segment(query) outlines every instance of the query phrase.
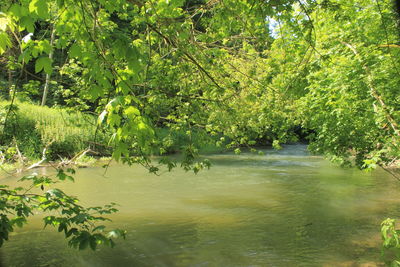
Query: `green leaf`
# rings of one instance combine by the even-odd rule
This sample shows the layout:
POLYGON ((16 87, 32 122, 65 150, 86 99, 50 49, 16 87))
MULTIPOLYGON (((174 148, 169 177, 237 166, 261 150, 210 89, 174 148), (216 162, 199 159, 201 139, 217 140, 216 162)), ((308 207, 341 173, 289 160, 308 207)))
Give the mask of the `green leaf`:
POLYGON ((20 9, 22 9, 21 5, 15 4, 13 4, 8 11, 8 12, 16 17, 21 17, 22 15, 22 10, 20 9))
POLYGON ((92 98, 94 100, 98 98, 103 95, 103 89, 102 87, 95 84, 93 84, 89 89, 88 94, 89 92, 89 94, 92 98))
POLYGON ((23 16, 20 21, 20 25, 21 27, 26 29, 29 33, 33 33, 35 29, 34 25, 34 21, 32 17, 28 16, 23 16))
POLYGON ((9 21, 7 17, 0 17, 0 30, 2 31, 6 31, 7 29, 8 23, 9 21))
POLYGON ((103 231, 106 227, 104 225, 100 225, 96 227, 92 230, 92 232, 99 231, 103 231))
POLYGON ((8 33, 2 32, 0 34, 0 55, 4 53, 7 49, 8 48, 12 46, 11 42, 7 34, 8 33))
POLYGON ((79 214, 73 218, 76 223, 81 223, 85 222, 87 218, 87 214, 86 214, 83 213, 79 214))
POLYGON ((73 174, 77 173, 76 172, 75 169, 71 168, 67 168, 66 172, 73 174))
POLYGON ((89 243, 92 250, 96 250, 97 244, 97 242, 96 237, 95 239, 92 235, 89 240, 89 243))
POLYGON ((124 111, 127 116, 129 117, 133 117, 140 116, 140 111, 136 108, 132 106, 129 107, 124 111))
POLYGON ((45 53, 49 54, 52 49, 52 48, 48 40, 42 40, 38 42, 38 47, 41 52, 45 52, 45 53))
POLYGON ((48 190, 47 193, 51 196, 59 198, 63 197, 63 192, 61 190, 57 189, 50 189, 52 190, 48 190))
POLYGON ((65 180, 67 175, 65 173, 61 168, 60 171, 59 169, 57 175, 58 179, 63 180, 61 181, 65 180))
POLYGON ((89 239, 85 238, 86 239, 81 240, 79 244, 79 250, 83 250, 87 248, 89 244, 89 239))
POLYGON ((57 4, 59 7, 63 7, 65 3, 64 2, 66 1, 62 0, 57 0, 57 4))
POLYGON ((52 61, 50 58, 46 57, 41 57, 37 59, 35 63, 35 72, 37 73, 43 70, 44 68, 44 70, 47 74, 51 74, 52 72, 52 61))
POLYGON ((21 216, 17 217, 11 220, 12 225, 13 224, 17 224, 16 225, 21 228, 22 227, 25 222, 26 224, 26 218, 24 217, 19 217, 21 216))
POLYGON ((64 223, 60 223, 59 227, 58 228, 58 232, 61 232, 66 229, 66 225, 64 223))
POLYGON ((69 55, 71 58, 75 57, 80 58, 82 55, 81 49, 79 45, 75 43, 72 45, 71 46, 69 50, 69 55))
POLYGON ((74 234, 78 233, 78 229, 76 228, 71 228, 68 232, 67 231, 65 235, 67 238, 73 234, 74 234))
POLYGON ((29 11, 38 15, 39 18, 46 19, 49 17, 49 10, 47 0, 32 0, 29 4, 29 11))

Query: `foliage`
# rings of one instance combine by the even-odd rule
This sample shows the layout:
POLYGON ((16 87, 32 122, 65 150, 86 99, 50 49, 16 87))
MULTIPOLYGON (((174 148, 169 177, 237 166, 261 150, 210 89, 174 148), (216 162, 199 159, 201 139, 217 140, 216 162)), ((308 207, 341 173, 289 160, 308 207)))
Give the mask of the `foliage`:
POLYGON ((85 208, 76 203, 79 201, 74 197, 69 196, 59 189, 53 188, 53 185, 60 181, 74 179, 69 175, 74 173, 73 169, 64 170, 60 169, 57 172, 56 177, 42 176, 35 174, 24 176, 20 181, 29 183, 28 190, 21 187, 11 189, 3 184, 0 189, 0 206, 3 212, 0 216, 0 246, 4 241, 9 239, 9 235, 17 227, 23 227, 27 222, 28 217, 39 211, 41 213, 45 215, 43 219, 44 227, 49 225, 57 228, 59 232, 63 232, 68 240, 68 245, 75 248, 84 249, 88 247, 95 250, 97 246, 102 244, 110 246, 114 246, 113 238, 121 237, 125 238, 125 232, 118 229, 106 232, 104 225, 97 225, 110 220, 103 216, 117 211, 114 203, 106 205, 103 207, 93 207, 85 208))
POLYGON ((397 20, 390 1, 356 0, 265 1, 229 0, 220 1, 184 0, 109 1, 101 0, 21 0, 2 4, 4 12, 0 13, 0 54, 7 67, 7 75, 2 73, 2 80, 8 80, 8 96, 13 104, 2 114, 4 131, 8 142, 13 138, 31 153, 39 153, 37 145, 51 144, 54 155, 76 151, 96 136, 99 126, 111 135, 110 140, 100 138, 103 145, 112 147, 112 158, 129 164, 140 163, 151 172, 158 173, 160 163, 171 169, 180 165, 166 157, 154 164, 151 155, 162 155, 179 150, 183 156, 180 166, 196 173, 201 169, 210 167, 209 161, 198 159, 199 149, 205 145, 232 149, 239 154, 242 146, 271 145, 278 150, 281 144, 308 138, 312 152, 322 153, 343 165, 352 165, 369 170, 381 166, 385 167, 396 162, 400 153, 400 101, 398 90, 400 79, 400 54, 397 20), (36 86, 44 81, 43 76, 52 79, 50 105, 69 107, 99 115, 97 126, 82 120, 87 116, 67 114, 63 109, 40 109, 32 105, 20 104, 18 110, 14 104, 15 98, 36 101, 41 96, 36 86), (22 129, 34 133, 12 131, 19 120, 27 126, 22 129), (29 116, 38 113, 32 121, 29 116))
POLYGON ((389 2, 383 2, 379 5, 373 4, 367 5, 365 1, 352 1, 354 6, 360 9, 349 8, 344 4, 339 3, 318 7, 312 14, 314 31, 319 33, 313 40, 313 45, 318 53, 311 60, 307 77, 309 93, 297 101, 303 112, 303 126, 317 133, 312 137, 311 149, 317 152, 330 155, 344 164, 350 164, 353 157, 355 165, 361 168, 372 168, 377 165, 387 165, 400 154, 399 109, 399 97, 394 89, 400 82, 399 68, 400 64, 400 50, 382 47, 383 44, 398 41, 398 32, 395 27, 395 19, 389 2), (317 15, 323 17, 323 20, 317 20, 317 15), (351 23, 357 20, 357 28, 351 23))
POLYGON ((395 224, 395 220, 388 218, 382 222, 381 227, 381 232, 383 243, 382 251, 382 255, 385 259, 386 264, 390 266, 400 266, 400 238, 399 233, 400 235, 400 230, 396 230, 395 224))

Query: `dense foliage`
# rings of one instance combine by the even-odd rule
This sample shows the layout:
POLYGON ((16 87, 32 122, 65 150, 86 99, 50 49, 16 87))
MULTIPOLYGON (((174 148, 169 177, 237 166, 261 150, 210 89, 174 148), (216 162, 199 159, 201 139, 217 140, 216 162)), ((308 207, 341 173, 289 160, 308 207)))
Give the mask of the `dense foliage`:
MULTIPOLYGON (((156 173, 160 169, 149 157, 179 150, 185 155, 180 165, 185 169, 196 172, 210 165, 208 161, 199 160, 196 156, 200 147, 211 142, 216 146, 231 148, 240 154, 240 148, 258 145, 271 145, 278 149, 282 143, 308 140, 312 151, 324 154, 344 165, 352 165, 368 169, 397 165, 400 152, 400 70, 399 23, 391 1, 356 0, 264 1, 240 0, 209 1, 201 0, 19 0, 1 4, 0 23, 1 85, 0 92, 9 102, 1 112, 2 127, 0 145, 5 147, 22 132, 6 130, 15 124, 16 100, 76 110, 98 116, 98 125, 89 127, 92 133, 80 134, 80 141, 61 140, 84 148, 98 142, 110 147, 114 158, 130 164, 139 163, 156 173), (99 141, 94 139, 98 132, 107 133, 99 141)), ((44 126, 37 126, 38 140, 36 151, 54 141, 42 133, 44 126)), ((164 157, 160 162, 170 169, 178 164, 164 157)), ((7 190, 2 197, 5 201, 18 193, 7 190)), ((16 206, 18 201, 7 205, 16 206)), ((61 155, 66 151, 54 152, 61 155)))

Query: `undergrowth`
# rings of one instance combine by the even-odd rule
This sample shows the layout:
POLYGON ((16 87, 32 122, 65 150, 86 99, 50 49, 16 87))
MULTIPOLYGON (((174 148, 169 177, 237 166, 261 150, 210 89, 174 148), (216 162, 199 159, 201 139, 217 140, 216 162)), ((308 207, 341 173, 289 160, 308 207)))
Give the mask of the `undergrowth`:
MULTIPOLYGON (((52 108, 44 106, 40 106, 26 102, 15 102, 10 108, 10 102, 4 101, 0 101, 0 162, 15 162, 20 161, 22 156, 25 160, 39 159, 42 158, 43 149, 46 148, 46 158, 49 160, 58 160, 64 158, 70 158, 86 148, 95 146, 94 150, 98 153, 97 156, 108 156, 111 152, 108 143, 110 134, 96 124, 97 120, 96 116, 64 108, 52 108)), ((205 131, 200 130, 192 131, 189 136, 186 130, 172 131, 167 128, 157 128, 155 129, 158 146, 162 149, 155 149, 154 155, 180 153, 188 144, 192 144, 199 149, 199 153, 203 154, 219 152, 223 148, 216 146, 216 138, 211 136, 205 131)))
MULTIPOLYGON (((24 102, 15 102, 10 110, 10 103, 5 101, 0 101, 0 149, 7 160, 12 160, 12 158, 18 156, 18 149, 24 157, 31 158, 41 158, 43 149, 47 148, 46 154, 48 159, 53 160, 63 157, 70 157, 94 143, 107 143, 107 134, 99 128, 96 127, 96 116, 61 108, 51 108, 44 106, 40 106, 24 102), (7 114, 9 118, 5 122, 7 114)), ((100 152, 105 153, 104 148, 100 148, 100 152)))

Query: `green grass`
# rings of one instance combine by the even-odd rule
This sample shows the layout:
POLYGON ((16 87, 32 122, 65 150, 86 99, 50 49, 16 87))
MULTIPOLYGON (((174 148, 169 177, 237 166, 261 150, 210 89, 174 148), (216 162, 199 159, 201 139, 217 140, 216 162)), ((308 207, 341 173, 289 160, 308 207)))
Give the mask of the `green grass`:
MULTIPOLYGON (((41 158, 44 147, 48 147, 47 152, 47 158, 50 160, 58 160, 61 158, 70 158, 79 152, 87 148, 94 142, 104 145, 108 143, 110 135, 101 130, 96 130, 96 125, 97 117, 79 112, 70 110, 63 108, 52 108, 40 106, 25 102, 16 102, 4 129, 4 120, 9 108, 10 103, 5 101, 0 101, 0 150, 7 158, 8 162, 18 161, 16 149, 16 145, 27 160, 35 160, 41 158)), ((163 149, 163 154, 171 154, 181 152, 185 146, 191 144, 198 148, 200 154, 218 153, 224 149, 216 146, 216 137, 212 137, 205 131, 201 129, 192 130, 191 135, 187 135, 187 130, 171 130, 167 128, 156 128, 155 130, 159 144, 163 149)), ((99 152, 98 156, 109 156, 110 151, 101 146, 96 146, 96 152, 99 152)), ((154 155, 160 154, 159 149, 155 149, 154 155)))
POLYGON ((4 101, 0 101, 0 122, 2 122, 0 145, 3 147, 3 152, 8 147, 18 145, 23 155, 29 158, 40 158, 43 148, 48 146, 48 155, 49 159, 57 159, 61 157, 70 157, 89 146, 91 142, 105 143, 107 138, 104 133, 98 130, 95 138, 96 128, 96 117, 86 114, 61 108, 54 108, 44 107, 24 102, 19 102, 15 103, 15 108, 11 113, 5 128, 4 127, 4 119, 9 108, 9 102, 4 101))

